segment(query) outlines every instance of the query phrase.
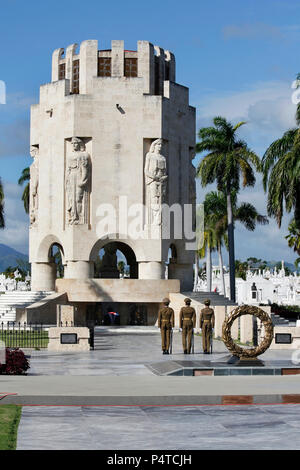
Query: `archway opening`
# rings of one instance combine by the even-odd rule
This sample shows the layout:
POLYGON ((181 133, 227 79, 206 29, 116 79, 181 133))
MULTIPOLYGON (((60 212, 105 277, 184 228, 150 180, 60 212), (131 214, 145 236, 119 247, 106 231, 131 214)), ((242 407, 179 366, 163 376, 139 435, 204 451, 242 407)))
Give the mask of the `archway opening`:
POLYGON ((166 266, 165 278, 168 279, 173 279, 174 274, 172 269, 173 267, 177 262, 177 253, 176 246, 172 243, 169 248, 167 258, 167 260, 165 264, 166 266))
POLYGON ((94 278, 125 278, 138 279, 138 266, 135 254, 131 247, 122 242, 109 242, 103 246, 98 252, 95 260, 94 261, 94 278))
POLYGON ((55 269, 55 278, 57 279, 64 278, 64 253, 63 249, 61 245, 57 243, 53 243, 50 247, 49 249, 49 253, 48 258, 49 258, 49 262, 54 264, 55 269))

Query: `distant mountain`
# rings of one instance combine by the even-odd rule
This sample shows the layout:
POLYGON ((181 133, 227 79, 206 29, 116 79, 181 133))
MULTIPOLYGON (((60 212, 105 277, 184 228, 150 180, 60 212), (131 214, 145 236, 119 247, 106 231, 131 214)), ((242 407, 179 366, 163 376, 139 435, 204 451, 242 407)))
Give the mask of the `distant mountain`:
POLYGON ((0 244, 0 272, 6 271, 4 270, 9 267, 9 266, 14 267, 18 265, 18 261, 16 260, 23 260, 24 262, 28 262, 28 255, 23 254, 12 248, 6 245, 2 244, 0 244))
MULTIPOLYGON (((284 261, 284 266, 288 268, 293 272, 297 270, 294 264, 289 262, 284 261)), ((270 268, 274 268, 279 262, 281 265, 281 261, 276 261, 272 260, 267 262, 267 266, 270 268)))

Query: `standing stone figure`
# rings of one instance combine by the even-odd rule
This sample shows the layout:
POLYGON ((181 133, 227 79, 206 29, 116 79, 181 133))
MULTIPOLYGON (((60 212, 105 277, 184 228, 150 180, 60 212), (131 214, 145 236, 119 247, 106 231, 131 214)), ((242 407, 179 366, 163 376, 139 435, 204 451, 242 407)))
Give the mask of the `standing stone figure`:
POLYGON ((169 307, 170 300, 166 297, 163 301, 164 307, 159 310, 158 319, 158 326, 161 330, 161 334, 162 348, 163 354, 169 354, 170 345, 171 331, 174 326, 174 310, 169 307))
POLYGON ((39 148, 35 146, 31 146, 30 152, 31 156, 34 160, 30 168, 30 199, 29 203, 30 219, 30 224, 35 225, 37 221, 38 211, 38 198, 39 176, 39 167, 38 158, 39 148))
POLYGON ((191 350, 192 342, 193 329, 195 328, 196 324, 196 313, 195 309, 191 305, 191 299, 188 298, 184 299, 186 306, 181 308, 179 316, 179 324, 182 331, 182 342, 184 354, 190 354, 191 350))
POLYGON ((104 247, 104 253, 101 264, 100 271, 99 269, 101 278, 119 278, 120 274, 117 265, 117 253, 116 255, 117 250, 116 246, 112 243, 105 246, 104 247))
POLYGON ((214 310, 208 306, 210 306, 210 301, 211 300, 207 299, 204 302, 205 308, 201 310, 200 317, 200 327, 202 330, 202 336, 203 350, 204 354, 210 354, 210 350, 212 337, 212 331, 214 327, 215 319, 214 314, 214 310))
POLYGON ((88 202, 89 190, 90 162, 90 156, 86 151, 84 142, 80 139, 76 137, 73 137, 71 142, 73 147, 73 155, 67 160, 66 177, 65 185, 66 187, 67 213, 67 220, 70 225, 88 223, 88 210, 89 200, 88 202))
POLYGON ((150 149, 146 156, 145 166, 144 171, 145 175, 146 193, 146 202, 148 214, 148 225, 161 225, 161 206, 165 196, 166 192, 167 173, 166 158, 161 154, 163 142, 162 139, 156 139, 151 145, 150 149))

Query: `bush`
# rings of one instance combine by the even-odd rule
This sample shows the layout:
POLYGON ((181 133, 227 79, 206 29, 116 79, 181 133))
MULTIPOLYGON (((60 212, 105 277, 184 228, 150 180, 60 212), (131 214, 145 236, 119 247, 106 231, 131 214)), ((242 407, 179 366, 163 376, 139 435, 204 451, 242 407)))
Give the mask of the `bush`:
POLYGON ((17 348, 16 349, 6 348, 6 364, 0 364, 0 374, 16 375, 20 375, 25 374, 30 367, 29 362, 25 356, 24 352, 17 348))

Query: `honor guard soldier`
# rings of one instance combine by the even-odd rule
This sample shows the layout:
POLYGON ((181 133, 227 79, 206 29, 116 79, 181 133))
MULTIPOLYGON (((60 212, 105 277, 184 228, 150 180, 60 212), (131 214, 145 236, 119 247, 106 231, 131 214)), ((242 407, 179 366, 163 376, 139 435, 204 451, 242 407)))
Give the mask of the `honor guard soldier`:
POLYGON ((179 316, 179 324, 182 331, 182 342, 184 354, 190 354, 191 350, 192 342, 193 329, 196 325, 196 314, 195 310, 191 305, 191 299, 187 298, 184 301, 186 306, 181 308, 179 316))
POLYGON ((214 327, 215 318, 214 315, 214 311, 210 306, 210 301, 211 300, 207 299, 204 302, 205 308, 201 310, 200 317, 200 327, 202 330, 202 336, 203 350, 204 354, 209 354, 210 352, 211 343, 212 337, 212 330, 214 327))
POLYGON ((170 300, 166 297, 163 301, 164 306, 159 310, 158 319, 158 326, 161 330, 162 350, 164 354, 169 354, 170 344, 171 332, 174 325, 174 310, 169 307, 170 300))

